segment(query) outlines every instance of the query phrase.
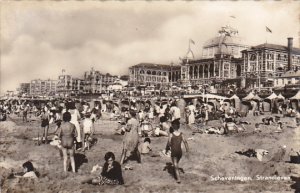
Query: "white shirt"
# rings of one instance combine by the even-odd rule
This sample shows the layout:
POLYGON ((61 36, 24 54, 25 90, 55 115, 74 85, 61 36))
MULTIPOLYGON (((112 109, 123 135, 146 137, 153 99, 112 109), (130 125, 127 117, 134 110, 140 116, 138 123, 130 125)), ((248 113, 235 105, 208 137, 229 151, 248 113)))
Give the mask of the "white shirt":
POLYGON ((37 178, 36 173, 33 171, 29 172, 26 172, 23 176, 23 177, 32 178, 37 178))
POLYGON ((83 125, 83 132, 86 133, 91 133, 92 132, 93 124, 92 120, 88 118, 86 118, 85 120, 84 118, 83 125))
POLYGON ((170 113, 172 116, 172 121, 177 119, 181 118, 180 109, 176 106, 172 106, 170 109, 170 113))

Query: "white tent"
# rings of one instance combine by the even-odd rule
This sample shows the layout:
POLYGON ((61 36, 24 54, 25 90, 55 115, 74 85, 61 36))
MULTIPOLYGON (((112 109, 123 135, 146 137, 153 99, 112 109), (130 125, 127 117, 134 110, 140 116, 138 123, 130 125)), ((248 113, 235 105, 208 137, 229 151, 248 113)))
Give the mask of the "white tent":
POLYGON ((271 95, 266 98, 267 99, 273 100, 274 99, 278 98, 278 96, 273 92, 271 95))
POLYGON ((254 96, 254 95, 251 91, 247 96, 242 99, 245 100, 250 100, 255 97, 254 96))
POLYGON ((289 99, 293 99, 300 100, 300 89, 297 94, 294 96, 289 99))
POLYGON ((226 97, 220 96, 218 95, 210 94, 206 94, 202 96, 205 98, 212 99, 221 99, 219 100, 229 99, 226 97))
POLYGON ((235 94, 231 97, 229 98, 231 99, 239 99, 239 97, 235 94))
POLYGON ((280 99, 285 99, 285 97, 280 93, 277 98, 280 99))

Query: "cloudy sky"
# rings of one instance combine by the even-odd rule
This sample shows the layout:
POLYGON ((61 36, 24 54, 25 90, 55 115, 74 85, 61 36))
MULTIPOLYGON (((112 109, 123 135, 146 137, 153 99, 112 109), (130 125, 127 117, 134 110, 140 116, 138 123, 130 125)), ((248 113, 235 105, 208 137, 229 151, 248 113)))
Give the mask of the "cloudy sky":
POLYGON ((228 24, 238 29, 240 34, 248 45, 255 45, 267 42, 277 44, 286 45, 288 37, 294 37, 294 46, 299 47, 300 3, 296 1, 213 1, 168 1, 160 2, 156 1, 132 2, 62 1, 46 2, 48 1, 37 2, 33 1, 25 2, 1 2, 1 24, 0 38, 1 46, 1 72, 0 92, 2 93, 8 90, 15 90, 20 82, 28 82, 33 79, 56 79, 64 68, 67 73, 81 78, 84 72, 92 67, 103 72, 118 75, 126 74, 129 66, 142 62, 148 62, 166 64, 179 63, 179 57, 183 57, 187 51, 189 38, 193 39, 195 43, 192 47, 196 57, 200 57, 203 43, 216 35, 221 26, 228 24), (267 33, 265 25, 269 27, 273 33, 267 33))

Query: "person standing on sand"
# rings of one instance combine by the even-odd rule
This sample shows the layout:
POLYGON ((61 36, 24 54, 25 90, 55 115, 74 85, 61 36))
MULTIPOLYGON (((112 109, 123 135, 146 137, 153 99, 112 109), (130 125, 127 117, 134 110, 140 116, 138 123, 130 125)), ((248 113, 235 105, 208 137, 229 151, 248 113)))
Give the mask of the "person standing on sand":
POLYGON ((141 163, 141 158, 140 153, 138 149, 139 139, 138 130, 139 126, 139 122, 136 118, 136 114, 134 110, 130 110, 129 115, 129 119, 127 122, 125 129, 125 136, 124 136, 122 152, 120 164, 123 164, 126 157, 127 157, 127 153, 134 154, 136 155, 139 163, 141 163))
POLYGON ((176 121, 174 122, 178 121, 178 123, 181 117, 181 113, 180 110, 177 106, 175 102, 174 101, 171 105, 170 112, 171 116, 171 120, 172 122, 176 121))
POLYGON ((71 118, 71 114, 69 112, 65 112, 63 115, 63 121, 64 121, 61 125, 60 130, 58 135, 61 140, 61 144, 62 148, 64 162, 63 160, 64 170, 64 172, 67 172, 67 168, 68 154, 69 152, 70 158, 72 169, 72 170, 75 174, 75 159, 74 161, 75 148, 74 143, 76 135, 76 128, 74 124, 70 123, 71 118))
POLYGON ((189 112, 188 121, 189 126, 190 125, 195 123, 195 118, 196 108, 193 104, 191 101, 187 107, 190 113, 189 112))
POLYGON ((29 104, 25 105, 25 106, 23 110, 23 122, 28 122, 27 116, 28 114, 29 108, 29 104))
MULTIPOLYGON (((47 107, 46 105, 43 109, 42 113, 41 114, 41 126, 43 130, 43 135, 42 140, 43 142, 43 138, 45 140, 44 143, 47 144, 48 142, 48 137, 47 139, 48 135, 49 123, 50 115, 47 107)), ((38 140, 39 142, 39 139, 38 140)))
MULTIPOLYGON (((167 148, 168 147, 170 147, 171 151, 171 158, 174 168, 175 172, 175 176, 177 180, 177 183, 181 183, 180 179, 179 170, 179 162, 182 156, 182 151, 181 146, 182 142, 184 143, 186 150, 187 154, 189 152, 189 148, 188 144, 183 135, 183 133, 178 131, 180 124, 173 124, 172 126, 174 131, 169 136, 167 148)), ((166 153, 168 150, 166 147, 166 153)))
POLYGON ((80 125, 79 121, 81 118, 80 114, 76 107, 75 108, 75 104, 73 101, 71 104, 70 102, 70 107, 69 111, 71 115, 71 118, 70 123, 74 124, 76 128, 77 135, 76 140, 77 140, 76 149, 83 147, 82 140, 82 134, 80 125))

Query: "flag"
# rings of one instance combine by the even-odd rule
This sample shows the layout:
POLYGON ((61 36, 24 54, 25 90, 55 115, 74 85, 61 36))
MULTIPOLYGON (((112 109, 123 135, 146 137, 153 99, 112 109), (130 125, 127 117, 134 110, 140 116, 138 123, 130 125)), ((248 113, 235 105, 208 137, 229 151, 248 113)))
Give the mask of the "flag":
POLYGON ((229 17, 236 19, 236 17, 232 15, 229 17))
POLYGON ((266 26, 266 32, 272 33, 272 30, 266 26))
POLYGON ((190 38, 190 43, 194 44, 195 46, 195 42, 191 39, 190 38))

